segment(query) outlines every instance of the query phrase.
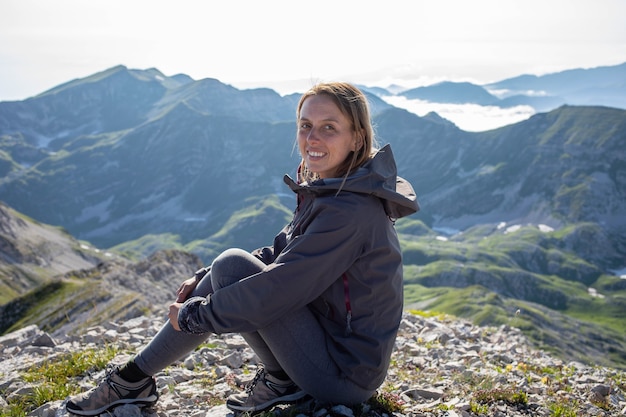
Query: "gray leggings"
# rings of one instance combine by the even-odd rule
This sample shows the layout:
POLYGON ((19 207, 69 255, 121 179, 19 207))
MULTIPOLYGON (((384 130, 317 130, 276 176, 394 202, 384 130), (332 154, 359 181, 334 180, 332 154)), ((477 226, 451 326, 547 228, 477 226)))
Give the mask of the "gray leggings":
MULTIPOLYGON (((315 317, 308 307, 304 307, 255 332, 241 334, 269 372, 284 370, 298 386, 318 401, 323 403, 358 404, 373 396, 373 391, 363 389, 345 377, 327 351, 327 336, 315 317)), ((167 322, 149 344, 140 351, 135 358, 135 362, 142 371, 149 375, 153 375, 190 353, 206 339, 206 335, 195 335, 178 332, 167 322)), ((247 252, 239 249, 229 249, 221 254, 213 261, 210 273, 199 282, 193 295, 206 296, 210 293, 261 271, 266 265, 247 252)), ((277 294, 276 302, 280 302, 280 298, 289 294, 277 294)))

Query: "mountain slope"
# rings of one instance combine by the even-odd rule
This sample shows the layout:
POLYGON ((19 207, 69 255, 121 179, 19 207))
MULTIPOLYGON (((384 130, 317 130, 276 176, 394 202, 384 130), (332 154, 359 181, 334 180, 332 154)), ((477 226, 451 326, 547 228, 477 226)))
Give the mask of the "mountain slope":
POLYGON ((0 209, 0 284, 3 296, 0 300, 0 334, 18 329, 33 323, 49 332, 63 335, 83 331, 88 327, 110 321, 125 320, 143 314, 163 314, 168 303, 174 299, 175 290, 182 281, 193 274, 203 264, 198 257, 189 253, 172 250, 159 251, 147 258, 134 263, 122 257, 109 253, 103 253, 84 243, 80 244, 66 233, 50 226, 37 223, 2 205, 0 209))
POLYGON ((25 292, 44 284, 57 275, 80 269, 92 268, 106 258, 105 254, 79 242, 65 232, 57 228, 37 222, 19 213, 0 202, 0 304, 8 301, 25 292))
POLYGON ((191 254, 175 251, 161 251, 140 262, 132 263, 119 258, 106 261, 93 268, 69 272, 62 276, 58 276, 44 284, 0 306, 0 334, 34 324, 48 332, 61 335, 81 333, 92 326, 112 321, 122 321, 146 314, 164 314, 167 310, 167 305, 175 299, 175 291, 182 281, 191 276, 201 265, 198 258, 191 254))
POLYGON ((469 133, 444 125, 433 125, 407 112, 399 110, 386 111, 377 120, 379 132, 395 131, 393 144, 401 174, 413 182, 423 207, 422 217, 433 227, 462 230, 477 224, 506 222, 543 223, 553 227, 560 227, 566 224, 587 221, 604 224, 617 232, 626 228, 626 177, 626 111, 599 107, 576 107, 566 106, 552 112, 533 116, 530 120, 487 132, 469 133))

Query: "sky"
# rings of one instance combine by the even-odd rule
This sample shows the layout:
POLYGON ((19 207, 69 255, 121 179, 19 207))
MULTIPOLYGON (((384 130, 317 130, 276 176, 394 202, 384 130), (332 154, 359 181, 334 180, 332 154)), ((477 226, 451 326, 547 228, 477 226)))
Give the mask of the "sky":
POLYGON ((539 75, 568 69, 615 65, 626 62, 626 0, 383 0, 320 0, 304 2, 292 0, 0 0, 0 101, 24 100, 73 79, 82 78, 118 65, 134 69, 156 68, 166 75, 185 74, 195 79, 212 78, 239 88, 270 87, 282 94, 303 91, 315 82, 342 80, 370 86, 402 85, 408 88, 444 81, 468 81, 484 84, 523 74, 539 75))

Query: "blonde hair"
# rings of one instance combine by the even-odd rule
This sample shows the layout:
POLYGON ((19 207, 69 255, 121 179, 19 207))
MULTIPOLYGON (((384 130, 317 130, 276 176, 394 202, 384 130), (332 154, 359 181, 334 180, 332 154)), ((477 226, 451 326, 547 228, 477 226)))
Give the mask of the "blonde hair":
MULTIPOLYGON (((297 124, 300 124, 300 115, 303 104, 307 98, 317 95, 325 95, 331 98, 341 111, 351 122, 353 131, 357 138, 356 151, 351 152, 338 168, 336 173, 337 177, 344 177, 344 181, 347 176, 370 159, 374 150, 374 130, 371 122, 369 106, 366 96, 354 85, 343 82, 332 82, 328 83, 320 83, 314 86, 302 95, 299 101, 297 109, 297 124)), ((320 178, 317 174, 310 171, 302 159, 298 169, 300 181, 310 182, 320 178)))

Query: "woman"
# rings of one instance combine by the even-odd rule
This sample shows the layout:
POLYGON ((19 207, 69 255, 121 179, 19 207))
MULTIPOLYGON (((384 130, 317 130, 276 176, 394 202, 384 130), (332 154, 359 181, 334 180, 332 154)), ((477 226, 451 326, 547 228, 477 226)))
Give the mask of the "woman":
POLYGON ((121 368, 115 368, 99 386, 68 401, 67 410, 78 415, 97 415, 113 406, 126 403, 149 404, 158 400, 153 375, 190 352, 203 341, 207 333, 241 333, 263 364, 246 391, 229 397, 226 405, 235 412, 259 412, 278 404, 295 402, 308 395, 322 403, 358 404, 370 398, 385 378, 403 307, 403 284, 401 251, 394 227, 395 219, 414 213, 419 208, 411 185, 397 177, 394 158, 388 145, 379 150, 374 150, 374 136, 366 97, 355 86, 345 83, 323 83, 315 86, 301 97, 297 110, 297 140, 301 158, 297 182, 285 175, 285 181, 297 196, 297 207, 292 221, 275 238, 273 247, 262 248, 250 253, 237 249, 229 249, 217 257, 210 266, 199 271, 180 286, 176 301, 169 308, 169 321, 145 348, 121 368))

